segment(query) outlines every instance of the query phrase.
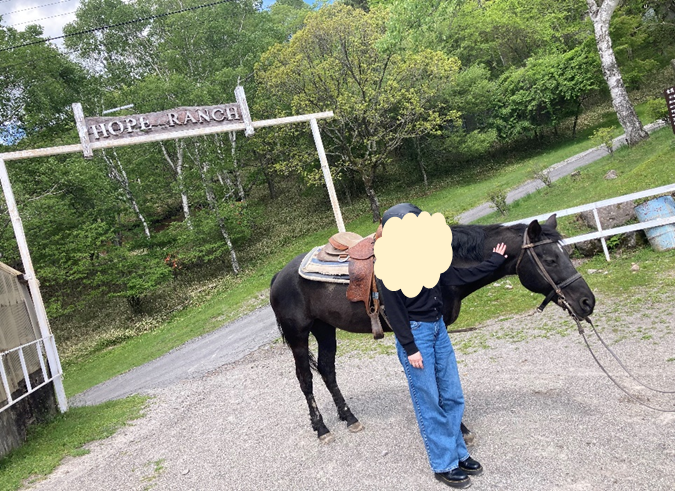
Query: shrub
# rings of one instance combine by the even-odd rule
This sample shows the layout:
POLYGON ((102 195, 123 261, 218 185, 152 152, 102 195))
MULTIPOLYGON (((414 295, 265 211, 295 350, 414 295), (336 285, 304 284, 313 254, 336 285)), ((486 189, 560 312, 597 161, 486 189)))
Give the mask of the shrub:
POLYGON ((606 127, 597 129, 590 138, 595 144, 604 146, 613 157, 613 137, 614 127, 606 127))
POLYGON ((668 119, 668 111, 666 102, 664 98, 657 98, 655 99, 651 99, 646 103, 647 109, 647 113, 652 121, 663 120, 668 119))
POLYGON ((507 211, 507 206, 506 199, 507 195, 505 191, 496 190, 491 192, 488 196, 489 199, 495 207, 502 215, 506 215, 507 211))
POLYGON ((544 169, 542 169, 534 172, 533 177, 538 180, 542 181, 545 186, 550 187, 552 186, 552 181, 548 171, 544 169))

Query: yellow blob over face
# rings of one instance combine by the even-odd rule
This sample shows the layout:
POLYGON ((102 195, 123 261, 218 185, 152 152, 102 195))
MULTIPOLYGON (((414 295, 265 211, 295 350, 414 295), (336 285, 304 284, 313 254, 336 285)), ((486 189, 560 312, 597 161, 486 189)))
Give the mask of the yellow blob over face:
POLYGON ((439 282, 440 274, 448 269, 452 260, 452 233, 442 214, 436 212, 433 216, 423 211, 419 216, 409 213, 402 218, 391 217, 384 226, 381 238, 374 245, 375 259, 375 274, 385 285, 391 291, 401 290, 407 297, 412 298, 419 294, 423 287, 432 288, 439 282))

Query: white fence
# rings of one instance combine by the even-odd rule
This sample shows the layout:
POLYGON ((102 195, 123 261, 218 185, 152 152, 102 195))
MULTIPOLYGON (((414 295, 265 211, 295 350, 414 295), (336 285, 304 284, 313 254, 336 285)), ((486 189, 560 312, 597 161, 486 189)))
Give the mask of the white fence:
POLYGON ((572 244, 600 238, 606 258, 610 262, 610 257, 605 238, 611 236, 675 223, 675 217, 661 218, 635 224, 604 230, 602 228, 597 210, 604 207, 644 198, 660 195, 674 193, 675 191, 675 184, 670 184, 665 186, 659 187, 614 198, 556 211, 518 220, 506 223, 503 225, 511 225, 519 223, 529 223, 533 220, 546 220, 550 215, 555 214, 559 217, 571 215, 580 213, 584 211, 592 211, 596 222, 597 232, 594 232, 564 239, 563 244, 572 244))

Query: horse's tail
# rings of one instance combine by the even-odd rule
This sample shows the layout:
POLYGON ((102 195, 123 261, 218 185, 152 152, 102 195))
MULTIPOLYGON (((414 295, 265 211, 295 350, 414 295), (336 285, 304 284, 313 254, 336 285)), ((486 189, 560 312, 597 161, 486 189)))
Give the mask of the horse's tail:
POLYGON ((308 356, 309 360, 310 368, 316 372, 319 372, 318 368, 318 364, 316 359, 311 350, 308 349, 308 356))
MULTIPOLYGON (((309 362, 310 368, 318 373, 318 364, 316 358, 310 350, 308 350, 309 362)), ((281 324, 275 312, 275 317, 278 329, 280 333, 281 337, 283 343, 290 347, 290 345, 285 335, 281 324)), ((276 273, 273 277, 270 284, 270 289, 271 289, 279 273, 276 273)))
MULTIPOLYGON (((281 336, 282 342, 287 345, 288 345, 286 338, 281 325, 275 311, 275 318, 277 325, 279 331, 281 336)), ((270 291, 279 273, 278 271, 272 278, 270 284, 270 291)))

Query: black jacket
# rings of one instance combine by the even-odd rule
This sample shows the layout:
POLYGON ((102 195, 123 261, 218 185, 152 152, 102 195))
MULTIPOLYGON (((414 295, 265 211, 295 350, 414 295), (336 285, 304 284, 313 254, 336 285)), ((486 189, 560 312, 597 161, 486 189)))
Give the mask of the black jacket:
POLYGON ((420 293, 414 298, 409 298, 403 294, 401 290, 391 291, 386 288, 381 280, 377 282, 386 315, 398 340, 409 356, 418 351, 410 326, 410 320, 429 322, 435 322, 441 318, 443 303, 441 285, 450 286, 459 286, 473 283, 484 278, 493 272, 504 263, 506 257, 494 252, 489 259, 474 267, 468 268, 458 268, 451 266, 441 275, 438 283, 431 290, 423 287, 420 293))

